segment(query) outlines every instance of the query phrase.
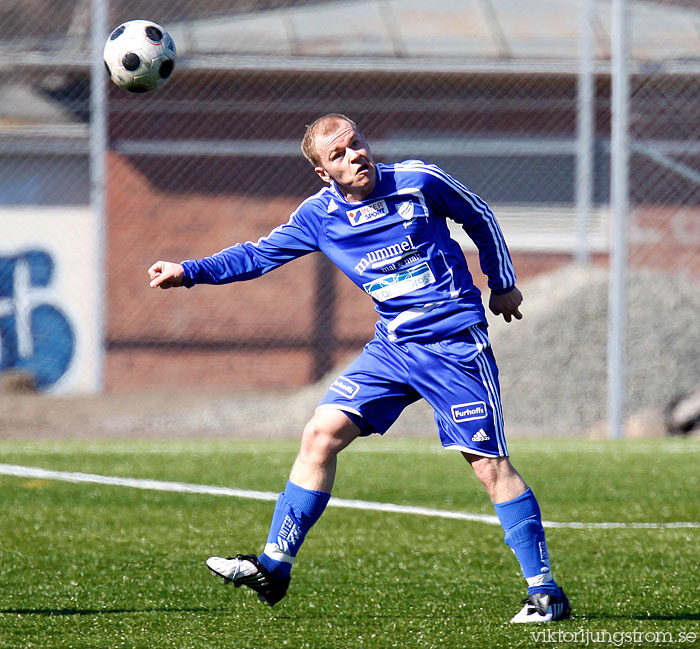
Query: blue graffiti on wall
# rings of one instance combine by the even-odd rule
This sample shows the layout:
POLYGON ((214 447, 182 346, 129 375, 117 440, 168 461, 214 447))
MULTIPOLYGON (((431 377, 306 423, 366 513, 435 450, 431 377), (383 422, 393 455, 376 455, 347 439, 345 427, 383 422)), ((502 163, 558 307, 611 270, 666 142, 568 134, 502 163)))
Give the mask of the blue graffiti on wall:
POLYGON ((0 256, 0 371, 14 369, 26 371, 33 376, 37 387, 41 389, 51 388, 67 370, 75 353, 75 338, 71 324, 65 314, 57 307, 52 304, 48 289, 50 285, 54 269, 54 261, 47 252, 40 250, 29 250, 23 253, 7 256, 0 256))

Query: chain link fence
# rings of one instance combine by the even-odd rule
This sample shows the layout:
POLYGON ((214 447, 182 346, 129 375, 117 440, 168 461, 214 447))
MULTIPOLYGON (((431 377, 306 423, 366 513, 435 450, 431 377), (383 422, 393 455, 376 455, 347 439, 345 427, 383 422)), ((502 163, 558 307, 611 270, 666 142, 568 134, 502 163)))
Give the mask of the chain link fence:
MULTIPOLYGON (((108 83, 106 94, 107 142, 104 230, 90 202, 90 50, 93 1, 22 0, 0 6, 0 371, 28 371, 40 389, 51 393, 150 391, 263 394, 272 390, 316 402, 330 374, 355 355, 372 335, 375 315, 368 298, 319 255, 308 256, 250 283, 172 291, 150 291, 145 270, 157 259, 179 260, 204 256, 239 241, 255 240, 286 219, 302 199, 319 189, 319 181, 298 150, 305 123, 326 112, 344 112, 360 123, 379 161, 417 158, 440 165, 490 203, 506 235, 526 299, 523 322, 508 326, 492 322, 492 339, 501 365, 506 418, 511 429, 568 433, 584 430, 605 417, 608 255, 610 251, 610 2, 593 1, 593 116, 591 198, 583 229, 577 217, 581 3, 544 0, 524 4, 508 0, 449 0, 432 7, 416 0, 109 1, 106 32, 128 19, 149 18, 165 26, 176 41, 179 57, 171 81, 158 92, 133 96, 108 83)), ((660 407, 700 382, 697 312, 700 305, 700 12, 696 2, 629 0, 631 100, 627 412, 660 407)), ((456 229, 478 284, 484 287, 473 245, 456 229)), ((424 429, 429 417, 418 415, 404 426, 424 429)))

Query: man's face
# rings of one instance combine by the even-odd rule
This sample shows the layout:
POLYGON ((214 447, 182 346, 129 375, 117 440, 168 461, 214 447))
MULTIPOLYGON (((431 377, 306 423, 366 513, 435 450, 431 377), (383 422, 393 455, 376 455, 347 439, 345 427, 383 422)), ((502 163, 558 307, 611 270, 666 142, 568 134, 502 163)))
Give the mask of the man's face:
POLYGON ((348 122, 338 122, 337 126, 327 134, 317 136, 315 143, 321 164, 314 169, 324 182, 335 181, 339 189, 348 200, 354 201, 363 200, 373 189, 376 183, 376 170, 374 161, 368 145, 362 134, 358 132, 348 122))

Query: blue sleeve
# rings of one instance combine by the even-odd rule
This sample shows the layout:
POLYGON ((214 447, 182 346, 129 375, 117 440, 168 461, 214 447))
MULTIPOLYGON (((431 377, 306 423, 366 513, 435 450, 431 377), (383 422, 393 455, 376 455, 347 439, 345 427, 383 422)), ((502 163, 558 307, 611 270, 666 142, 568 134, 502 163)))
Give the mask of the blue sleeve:
POLYGON ((506 293, 516 284, 516 276, 510 255, 501 230, 494 216, 486 202, 453 177, 434 165, 428 165, 424 168, 427 175, 426 197, 438 204, 440 213, 460 224, 478 248, 481 270, 488 279, 488 287, 495 293, 506 293))
POLYGON ((292 260, 317 250, 318 246, 316 232, 305 222, 298 209, 292 215, 287 223, 277 227, 268 235, 255 242, 238 243, 210 256, 196 260, 188 260, 181 262, 185 273, 184 286, 189 288, 197 284, 223 284, 256 278, 292 260))

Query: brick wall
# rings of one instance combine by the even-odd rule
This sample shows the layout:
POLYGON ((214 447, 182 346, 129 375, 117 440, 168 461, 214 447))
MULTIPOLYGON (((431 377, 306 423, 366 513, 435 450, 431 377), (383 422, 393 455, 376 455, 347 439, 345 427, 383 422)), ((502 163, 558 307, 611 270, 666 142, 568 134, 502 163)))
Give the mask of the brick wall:
MULTIPOLYGON (((112 152, 107 165, 110 176, 108 242, 108 278, 106 390, 113 391, 153 388, 227 389, 299 387, 311 381, 314 371, 313 336, 318 255, 309 255, 256 280, 223 287, 198 286, 192 289, 156 290, 148 288, 147 268, 158 259, 178 261, 215 252, 240 240, 255 240, 285 220, 300 200, 294 197, 264 198, 232 194, 176 193, 155 188, 126 158, 112 152)), ((630 258, 632 267, 657 269, 685 275, 700 282, 700 209, 675 209, 657 206, 638 206, 632 211, 630 229, 630 258)), ((333 273, 336 296, 332 322, 338 345, 331 358, 334 363, 352 357, 373 334, 375 315, 370 299, 339 272, 333 273)), ((520 281, 571 262, 569 254, 530 253, 516 250, 512 254, 520 281)), ((475 254, 466 255, 478 287, 486 287, 475 254)), ((606 255, 596 255, 593 263, 607 264, 606 255)))

